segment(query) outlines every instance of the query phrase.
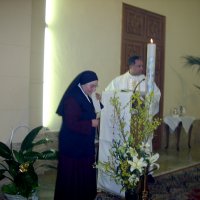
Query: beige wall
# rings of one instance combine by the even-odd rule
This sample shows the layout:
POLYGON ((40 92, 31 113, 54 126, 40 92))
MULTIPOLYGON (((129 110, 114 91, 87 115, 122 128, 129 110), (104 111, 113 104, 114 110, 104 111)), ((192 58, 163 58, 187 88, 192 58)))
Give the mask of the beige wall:
MULTIPOLYGON (((188 115, 200 116, 199 93, 193 86, 193 84, 199 84, 200 76, 196 75, 194 71, 183 68, 183 61, 181 57, 189 54, 199 56, 199 52, 200 40, 199 41, 200 29, 198 21, 200 17, 199 9, 200 5, 199 0, 107 0, 52 0, 53 6, 53 16, 50 22, 49 27, 52 37, 52 50, 49 60, 51 64, 53 77, 51 83, 51 92, 49 96, 50 105, 48 114, 51 116, 48 126, 52 129, 58 129, 60 125, 60 118, 56 116, 55 111, 60 99, 71 80, 75 76, 82 70, 91 69, 95 70, 100 78, 98 91, 101 92, 110 81, 120 73, 122 4, 123 2, 160 14, 166 16, 166 35, 165 64, 164 115, 168 114, 170 109, 180 104, 186 106, 188 115)), ((0 0, 0 73, 1 79, 0 90, 1 94, 0 109, 0 139, 6 140, 12 128, 21 123, 27 123, 31 126, 39 125, 42 121, 42 90, 43 80, 42 76, 43 50, 43 42, 44 26, 43 22, 44 14, 44 1, 40 0, 0 0)))
MULTIPOLYGON (((52 93, 51 99, 54 101, 50 110, 50 114, 54 112, 61 97, 67 86, 74 76, 81 71, 87 69, 93 69, 98 73, 100 81, 98 90, 101 92, 109 82, 112 79, 120 73, 121 30, 122 12, 122 4, 123 2, 157 13, 166 16, 166 37, 165 60, 164 109, 164 115, 169 114, 171 108, 181 105, 185 106, 187 110, 187 114, 199 117, 199 92, 193 87, 193 83, 199 83, 200 78, 191 70, 183 68, 183 61, 182 56, 190 54, 193 55, 199 55, 199 40, 200 28, 198 22, 200 15, 199 11, 200 1, 196 0, 189 1, 187 0, 128 0, 124 1, 118 0, 103 0, 99 1, 85 0, 62 0, 58 2, 54 0, 55 17, 49 27, 55 35, 56 39, 54 50, 56 52, 52 61, 54 64, 54 71, 57 91, 52 93)), ((56 129, 60 119, 54 116, 50 121, 51 127, 56 129)))
POLYGON ((0 132, 0 140, 8 141, 12 128, 20 124, 27 124, 29 121, 29 91, 30 69, 30 51, 31 43, 30 45, 31 21, 31 0, 0 0, 0 67, 0 132))
POLYGON ((42 124, 42 114, 43 100, 42 102, 43 96, 43 76, 44 54, 44 45, 45 21, 45 0, 32 0, 32 5, 31 38, 31 49, 30 70, 30 77, 29 104, 30 102, 29 111, 29 123, 31 127, 34 127, 42 124))

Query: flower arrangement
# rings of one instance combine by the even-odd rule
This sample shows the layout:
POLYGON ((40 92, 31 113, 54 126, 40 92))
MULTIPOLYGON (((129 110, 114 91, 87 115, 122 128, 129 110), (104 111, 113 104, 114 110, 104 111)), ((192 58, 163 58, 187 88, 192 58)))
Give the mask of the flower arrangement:
POLYGON ((112 121, 114 128, 113 134, 116 134, 115 131, 118 132, 117 139, 113 139, 112 144, 110 150, 110 155, 107 161, 98 163, 96 167, 107 173, 110 177, 114 179, 116 183, 121 185, 122 187, 121 191, 126 190, 130 190, 136 188, 141 178, 145 173, 149 173, 149 167, 153 169, 160 167, 156 162, 159 157, 158 153, 153 154, 150 146, 148 142, 147 143, 148 139, 161 123, 161 119, 156 117, 154 119, 149 112, 149 109, 151 105, 151 101, 153 97, 153 93, 145 97, 145 99, 141 98, 140 93, 138 92, 134 92, 129 102, 123 107, 116 92, 110 99, 111 104, 114 110, 112 121), (126 122, 123 112, 127 107, 130 111, 131 118, 129 123, 126 122), (127 123, 129 127, 127 130, 127 123))

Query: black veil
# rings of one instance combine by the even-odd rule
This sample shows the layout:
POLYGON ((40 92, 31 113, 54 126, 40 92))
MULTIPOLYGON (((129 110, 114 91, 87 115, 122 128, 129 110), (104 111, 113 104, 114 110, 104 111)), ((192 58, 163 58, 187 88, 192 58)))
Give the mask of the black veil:
POLYGON ((56 113, 61 116, 63 116, 64 112, 64 103, 66 99, 74 89, 75 88, 77 87, 79 83, 82 85, 88 83, 92 81, 98 80, 98 78, 95 72, 87 70, 88 71, 84 71, 77 75, 74 79, 70 84, 66 90, 58 106, 56 113))

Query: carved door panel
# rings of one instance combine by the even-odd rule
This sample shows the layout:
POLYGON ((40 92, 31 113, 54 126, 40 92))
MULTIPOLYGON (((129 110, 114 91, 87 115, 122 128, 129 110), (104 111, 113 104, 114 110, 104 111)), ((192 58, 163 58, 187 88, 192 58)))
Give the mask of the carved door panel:
MULTIPOLYGON (((128 69, 127 61, 130 56, 136 54, 141 56, 146 65, 147 49, 147 43, 149 43, 151 38, 153 39, 156 44, 156 58, 155 77, 155 81, 161 92, 160 108, 159 111, 158 116, 162 118, 163 116, 163 104, 164 72, 164 56, 165 34, 165 17, 158 14, 154 13, 132 6, 123 3, 123 10, 122 33, 122 37, 121 60, 121 73, 125 73, 128 69)), ((154 149, 159 149, 161 142, 161 136, 162 126, 160 126, 156 132, 153 141, 153 145, 154 149)))

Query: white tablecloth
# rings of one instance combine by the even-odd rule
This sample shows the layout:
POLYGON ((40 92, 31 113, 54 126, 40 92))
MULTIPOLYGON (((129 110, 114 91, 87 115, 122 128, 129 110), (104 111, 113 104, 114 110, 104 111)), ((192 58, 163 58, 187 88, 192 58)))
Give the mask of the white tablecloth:
POLYGON ((170 127, 170 131, 172 132, 176 131, 175 130, 178 126, 181 121, 182 123, 182 125, 186 133, 188 133, 191 126, 195 119, 195 117, 191 116, 167 116, 165 117, 164 118, 164 123, 168 125, 170 127))

